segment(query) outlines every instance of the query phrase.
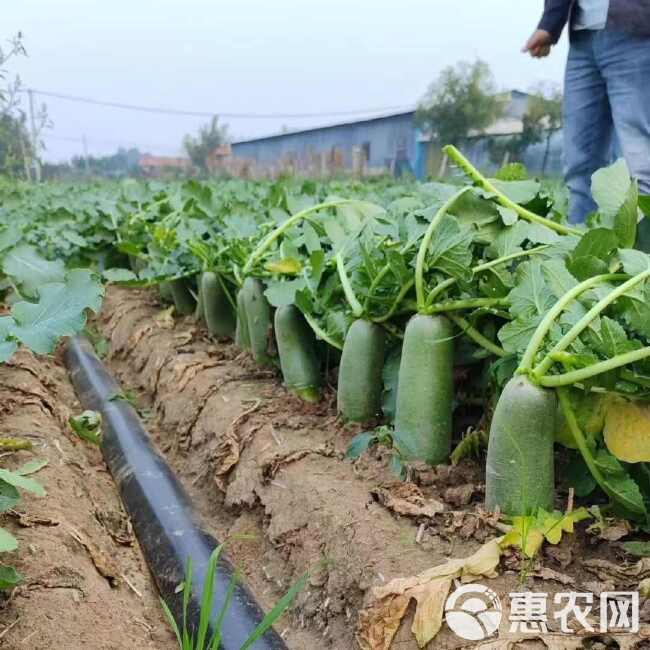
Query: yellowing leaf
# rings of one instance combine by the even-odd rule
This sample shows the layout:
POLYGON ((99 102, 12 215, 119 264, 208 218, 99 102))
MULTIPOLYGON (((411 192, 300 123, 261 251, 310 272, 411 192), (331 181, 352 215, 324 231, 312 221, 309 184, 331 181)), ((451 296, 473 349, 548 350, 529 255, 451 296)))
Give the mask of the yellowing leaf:
POLYGON ((173 329, 175 322, 173 315, 174 309, 175 309, 173 305, 169 307, 160 311, 154 316, 154 320, 159 327, 163 329, 173 329))
POLYGON ((648 598, 650 595, 650 578, 647 578, 640 581, 638 588, 639 594, 641 598, 648 598))
POLYGON ((514 546, 520 548, 526 557, 534 557, 545 540, 552 544, 557 544, 561 541, 563 533, 573 533, 575 523, 591 517, 590 513, 584 508, 580 508, 569 513, 564 514, 558 511, 550 513, 540 509, 537 516, 517 517, 513 518, 513 528, 502 538, 501 547, 514 546))
POLYGON ((605 420, 604 437, 607 448, 618 459, 625 462, 633 463, 650 461, 650 405, 619 399, 613 400, 608 402, 605 420))
POLYGON ((175 245, 177 237, 175 231, 164 226, 158 223, 153 230, 153 236, 157 243, 163 248, 172 247, 175 245))
POLYGON ((536 527, 535 517, 514 517, 512 529, 502 538, 501 547, 505 548, 510 546, 514 546, 520 548, 526 557, 533 557, 539 550, 544 540, 544 535, 540 529, 536 527))
POLYGON ((464 560, 461 575, 464 580, 469 577, 481 576, 490 577, 494 577, 497 575, 496 570, 500 560, 501 552, 500 540, 491 540, 479 548, 475 553, 464 560))
POLYGON ((444 606, 452 584, 452 578, 438 578, 413 591, 413 596, 417 602, 416 611, 411 629, 420 648, 425 647, 429 641, 435 637, 442 625, 444 606))
POLYGON ((412 631, 420 648, 424 647, 436 636, 442 625, 444 606, 453 580, 459 579, 470 582, 479 577, 495 577, 500 558, 502 538, 489 541, 469 557, 460 559, 451 559, 416 576, 395 579, 386 585, 374 589, 371 595, 371 601, 360 614, 357 641, 362 650, 388 650, 412 599, 416 600, 416 610, 412 627, 412 631))
POLYGON ((556 420, 557 423, 555 433, 555 442, 569 449, 576 449, 578 448, 573 435, 564 417, 558 417, 556 420))
POLYGON ((296 275, 303 269, 300 260, 293 258, 282 258, 284 259, 267 262, 265 266, 266 270, 272 273, 275 273, 287 275, 296 275))
POLYGON ((549 514, 542 510, 538 515, 538 525, 542 533, 548 542, 552 544, 558 544, 561 540, 563 532, 574 533, 574 524, 578 522, 591 517, 588 511, 584 508, 580 508, 569 513, 563 514, 557 511, 549 514))
MULTIPOLYGON (((577 419, 581 424, 582 429, 585 434, 591 438, 597 437, 603 429, 606 409, 606 400, 603 395, 595 393, 589 393, 581 394, 576 391, 572 396, 577 419)), ((562 410, 558 404, 558 409, 556 421, 555 441, 570 449, 577 449, 577 445, 567 423, 562 410)))

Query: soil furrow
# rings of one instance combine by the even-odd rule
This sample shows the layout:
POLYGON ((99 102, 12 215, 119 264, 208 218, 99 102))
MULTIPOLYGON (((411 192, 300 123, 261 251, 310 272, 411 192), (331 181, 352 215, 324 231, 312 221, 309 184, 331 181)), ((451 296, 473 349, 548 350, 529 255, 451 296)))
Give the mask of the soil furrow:
POLYGON ((19 541, 18 550, 2 556, 5 563, 14 565, 24 577, 23 583, 5 596, 0 609, 0 647, 37 650, 90 648, 100 650, 150 649, 169 650, 176 647, 163 616, 156 592, 114 485, 98 450, 77 439, 65 425, 70 414, 81 411, 64 370, 54 359, 37 358, 27 351, 19 351, 11 364, 0 365, 0 425, 3 436, 23 437, 33 442, 33 450, 17 452, 3 459, 3 465, 11 469, 35 458, 47 460, 48 464, 32 477, 44 486, 48 494, 41 498, 24 493, 17 507, 2 516, 2 523, 19 541))
MULTIPOLYGON (((447 544, 437 544, 437 537, 424 535, 424 542, 416 543, 419 521, 395 516, 372 497, 372 490, 394 480, 387 468, 387 459, 380 453, 355 465, 342 459, 348 443, 359 427, 345 428, 336 420, 331 398, 316 406, 304 405, 281 388, 277 374, 262 370, 232 345, 211 342, 191 318, 180 319, 172 325, 159 317, 163 306, 153 306, 147 292, 111 288, 102 317, 97 325, 109 342, 108 365, 128 388, 138 391, 143 407, 154 406, 147 424, 161 448, 169 450, 169 458, 195 500, 208 527, 220 538, 243 533, 254 535, 255 541, 233 539, 230 550, 265 607, 270 607, 291 582, 307 569, 314 570, 308 588, 299 596, 287 638, 291 648, 331 647, 342 650, 353 649, 356 620, 368 588, 385 580, 422 570, 444 560, 447 544), (125 354, 126 333, 135 331, 129 315, 141 320, 143 302, 148 306, 150 322, 160 324, 125 354), (187 378, 187 367, 200 365, 200 359, 221 361, 187 378), (175 446, 176 435, 189 431, 192 437, 186 451, 175 446), (111 317, 119 303, 123 309, 119 319, 111 317), (300 621, 310 632, 301 638, 300 621), (159 379, 151 380, 159 367, 159 379)), ((458 542, 457 550, 471 552, 479 545, 475 539, 458 542)))
MULTIPOLYGON (((126 387, 137 392, 141 410, 151 409, 146 424, 191 495, 207 528, 219 539, 229 539, 228 550, 264 608, 269 609, 293 581, 307 569, 312 570, 307 588, 300 594, 290 615, 277 626, 293 650, 356 648, 355 632, 364 615, 371 590, 394 579, 411 577, 453 558, 467 557, 487 540, 499 536, 498 518, 482 511, 483 478, 477 465, 468 462, 454 467, 416 468, 409 475, 415 482, 398 482, 389 467, 390 451, 378 446, 353 463, 343 457, 351 439, 361 428, 343 425, 335 415, 333 393, 329 390, 317 406, 301 402, 282 387, 279 372, 263 370, 231 344, 213 341, 191 317, 171 320, 165 307, 153 301, 151 292, 111 288, 97 325, 109 342, 108 365, 126 387), (125 347, 135 327, 129 315, 140 321, 147 312, 152 328, 129 349, 125 347), (182 431, 186 444, 176 445, 182 431), (120 318, 110 317, 121 306, 120 318)), ((588 568, 589 558, 609 559, 622 553, 620 547, 605 542, 584 525, 558 546, 549 545, 531 564, 514 551, 503 554, 499 576, 488 583, 507 602, 508 594, 524 589, 553 595, 568 589, 567 580, 579 590, 599 592, 616 584, 596 581, 588 568)), ((414 650, 417 646, 410 629, 414 614, 411 606, 393 642, 393 649, 414 650)), ((475 648, 444 627, 427 648, 475 648)), ((516 647, 538 647, 518 638, 516 647)), ((580 647, 575 639, 567 647, 580 647)))

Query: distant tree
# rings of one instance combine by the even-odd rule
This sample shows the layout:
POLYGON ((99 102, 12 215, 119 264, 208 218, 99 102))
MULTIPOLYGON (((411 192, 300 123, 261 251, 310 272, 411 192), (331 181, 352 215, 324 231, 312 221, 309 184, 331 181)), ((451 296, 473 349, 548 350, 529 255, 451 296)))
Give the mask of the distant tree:
POLYGON ((42 176, 44 180, 55 180, 59 181, 66 180, 76 180, 79 178, 79 174, 74 170, 69 162, 50 162, 44 161, 42 167, 42 176))
POLYGON ((16 56, 26 55, 26 51, 22 42, 22 34, 19 32, 18 34, 7 41, 7 45, 4 48, 0 43, 0 109, 6 111, 15 101, 15 93, 12 93, 12 89, 15 84, 9 84, 6 82, 8 71, 4 67, 9 60, 16 56))
POLYGON ((471 131, 482 132, 503 114, 503 101, 497 94, 496 85, 488 64, 479 59, 472 63, 464 62, 445 68, 431 85, 421 100, 416 113, 416 121, 420 127, 431 132, 440 144, 459 144, 471 131))
POLYGON ((127 149, 120 147, 116 153, 104 156, 89 156, 87 157, 75 156, 71 159, 71 168, 79 173, 84 172, 88 172, 94 176, 113 177, 135 176, 139 175, 139 162, 141 154, 137 148, 133 148, 127 149))
POLYGON ((113 154, 102 156, 83 158, 73 158, 73 166, 81 168, 87 164, 89 168, 93 173, 107 176, 114 175, 118 176, 131 174, 137 171, 140 152, 136 149, 129 149, 119 148, 117 152, 113 154))
POLYGON ((12 176, 28 175, 28 166, 33 153, 28 132, 26 128, 24 113, 17 117, 0 111, 0 173, 12 176))
POLYGON ((183 145, 191 161, 202 173, 208 173, 208 160, 211 153, 218 147, 228 142, 228 129, 227 125, 219 125, 219 118, 215 115, 210 122, 200 128, 197 136, 186 135, 184 139, 183 145))
POLYGON ((15 37, 11 38, 4 47, 0 44, 0 173, 14 175, 21 172, 28 174, 28 160, 33 153, 25 125, 25 117, 19 108, 20 80, 7 81, 8 73, 5 66, 13 57, 26 54, 22 41, 22 36, 19 32, 15 37))
POLYGON ((51 126, 46 105, 36 106, 32 134, 27 129, 25 112, 21 109, 22 84, 19 77, 9 80, 6 65, 14 56, 25 56, 26 52, 20 31, 16 36, 8 40, 5 46, 0 45, 0 173, 15 175, 23 172, 26 178, 30 178, 30 168, 34 163, 38 163, 38 150, 45 148, 40 138, 43 130, 51 126))

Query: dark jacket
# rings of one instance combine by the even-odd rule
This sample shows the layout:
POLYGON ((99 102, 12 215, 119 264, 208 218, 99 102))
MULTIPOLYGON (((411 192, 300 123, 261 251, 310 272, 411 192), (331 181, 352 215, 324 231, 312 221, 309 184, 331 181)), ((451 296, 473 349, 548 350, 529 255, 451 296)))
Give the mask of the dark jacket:
MULTIPOLYGON (((606 27, 608 29, 625 32, 635 36, 650 37, 650 0, 610 0, 608 19, 606 27)), ((573 19, 574 8, 577 4, 576 0, 545 0, 545 10, 539 25, 539 29, 543 29, 549 32, 553 38, 553 42, 558 42, 565 25, 573 19)))

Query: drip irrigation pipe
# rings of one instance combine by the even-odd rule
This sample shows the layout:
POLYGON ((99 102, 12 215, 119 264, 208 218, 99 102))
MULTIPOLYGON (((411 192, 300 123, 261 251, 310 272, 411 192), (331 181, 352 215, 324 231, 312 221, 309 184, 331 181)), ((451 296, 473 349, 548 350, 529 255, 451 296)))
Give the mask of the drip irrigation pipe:
MULTIPOLYGON (((121 497, 160 593, 180 625, 182 621, 182 593, 177 593, 177 587, 183 581, 187 558, 191 556, 193 565, 193 592, 188 611, 190 627, 196 631, 208 560, 218 541, 200 527, 188 495, 152 442, 132 405, 121 397, 121 388, 96 356, 89 342, 80 336, 69 341, 65 354, 65 362, 82 407, 101 412, 103 431, 101 448, 106 462, 120 492, 121 497)), ((245 641, 263 619, 264 612, 241 581, 235 589, 231 605, 223 619, 221 650, 239 650, 245 641)), ((219 562, 214 583, 214 603, 211 621, 215 618, 225 598, 229 583, 235 571, 232 565, 222 557, 219 562)), ((271 629, 253 645, 256 650, 288 650, 280 635, 271 629)))

